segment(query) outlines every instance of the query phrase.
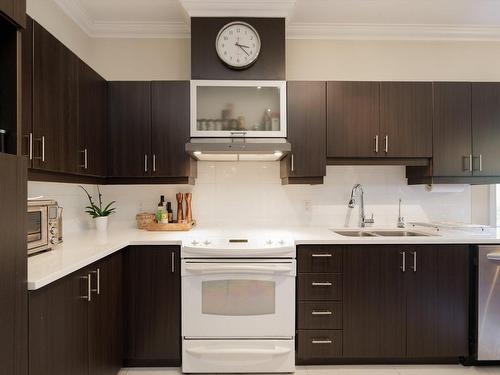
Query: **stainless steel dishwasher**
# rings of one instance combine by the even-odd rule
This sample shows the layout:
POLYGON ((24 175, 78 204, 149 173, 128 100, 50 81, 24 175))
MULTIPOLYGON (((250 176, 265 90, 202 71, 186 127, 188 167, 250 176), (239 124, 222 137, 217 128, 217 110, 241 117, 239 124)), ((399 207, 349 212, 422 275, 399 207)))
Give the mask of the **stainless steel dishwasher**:
POLYGON ((496 361, 500 360, 500 246, 479 246, 478 259, 478 309, 477 313, 478 321, 478 346, 477 361, 496 361))

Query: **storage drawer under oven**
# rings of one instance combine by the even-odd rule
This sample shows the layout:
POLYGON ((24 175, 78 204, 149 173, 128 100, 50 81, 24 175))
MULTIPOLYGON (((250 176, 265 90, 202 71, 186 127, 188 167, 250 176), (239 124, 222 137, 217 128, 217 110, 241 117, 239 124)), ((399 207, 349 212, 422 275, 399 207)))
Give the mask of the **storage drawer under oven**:
POLYGON ((298 302, 297 307, 298 314, 297 319, 298 319, 297 324, 298 329, 333 329, 335 330, 342 329, 342 302, 327 302, 323 301, 319 302, 309 302, 301 301, 303 302, 298 302))
POLYGON ((299 274, 297 281, 297 291, 299 300, 319 301, 323 300, 330 301, 342 301, 342 274, 326 273, 311 273, 309 274, 299 274))

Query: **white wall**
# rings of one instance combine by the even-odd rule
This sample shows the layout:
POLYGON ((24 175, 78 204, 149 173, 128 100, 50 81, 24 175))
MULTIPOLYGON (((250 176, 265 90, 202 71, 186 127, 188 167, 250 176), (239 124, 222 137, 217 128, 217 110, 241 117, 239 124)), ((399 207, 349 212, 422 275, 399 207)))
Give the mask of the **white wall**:
MULTIPOLYGON (((117 200, 117 212, 112 221, 133 227, 136 214, 143 211, 154 212, 160 196, 164 195, 174 204, 176 192, 193 192, 193 215, 200 226, 307 226, 327 226, 331 227, 356 226, 358 222, 358 207, 351 211, 347 206, 352 186, 357 183, 364 184, 366 213, 374 215, 377 226, 395 225, 398 216, 397 201, 400 196, 403 200, 403 214, 407 221, 447 221, 470 222, 470 186, 464 186, 452 193, 441 193, 427 192, 424 186, 407 186, 404 176, 404 167, 385 166, 369 167, 355 166, 351 167, 329 166, 324 185, 310 186, 281 186, 278 162, 250 162, 228 163, 198 162, 199 175, 195 186, 163 185, 102 186, 105 201, 117 200)), ((87 227, 88 221, 83 209, 87 203, 84 193, 76 185, 51 183, 29 182, 29 196, 43 195, 57 200, 64 208, 66 232, 87 227)))
MULTIPOLYGON (((171 196, 178 190, 192 190, 199 201, 199 222, 232 222, 236 219, 251 222, 284 222, 295 224, 322 224, 326 221, 339 226, 345 213, 345 199, 352 185, 359 180, 365 182, 369 202, 378 202, 375 211, 379 223, 393 222, 397 196, 403 195, 407 204, 411 202, 409 220, 435 220, 487 222, 489 203, 484 189, 467 187, 462 193, 425 193, 422 187, 406 187, 402 167, 329 167, 325 186, 282 187, 279 183, 277 164, 267 165, 272 183, 252 178, 243 180, 244 184, 223 177, 244 170, 250 176, 259 177, 249 165, 223 164, 211 167, 200 163, 200 177, 196 187, 160 186, 106 187, 102 190, 120 198, 120 212, 115 219, 131 219, 139 209, 142 201, 145 208, 157 201, 162 190, 171 196), (312 212, 303 212, 304 200, 312 202, 312 212), (214 208, 212 213, 205 205, 211 205, 215 201, 221 201, 221 208, 214 208), (215 182, 206 182, 211 170, 217 171, 215 182), (227 193, 228 199, 222 199, 227 193)), ((347 41, 321 40, 287 40, 287 80, 477 80, 500 81, 500 43, 492 42, 347 41)), ((28 0, 28 13, 108 80, 159 80, 190 79, 190 39, 91 39, 50 0, 28 0)), ((42 191, 63 201, 68 206, 65 216, 79 227, 82 216, 78 214, 83 198, 75 185, 61 187, 57 184, 29 183, 30 192, 42 191)), ((254 169, 259 170, 267 164, 258 164, 254 169)))

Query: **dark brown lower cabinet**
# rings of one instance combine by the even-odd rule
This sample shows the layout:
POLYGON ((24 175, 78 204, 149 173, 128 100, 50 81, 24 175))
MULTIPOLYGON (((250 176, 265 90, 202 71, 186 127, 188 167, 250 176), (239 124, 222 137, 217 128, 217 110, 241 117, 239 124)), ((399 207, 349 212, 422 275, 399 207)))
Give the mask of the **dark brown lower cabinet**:
POLYGON ((121 280, 122 254, 118 253, 65 277, 29 294, 29 375, 116 375, 122 365, 122 329, 121 306, 122 284, 121 280))
POLYGON ((27 375, 27 301, 26 278, 27 269, 26 218, 27 185, 26 181, 27 167, 25 158, 0 153, 0 252, 1 256, 0 267, 0 373, 7 375, 27 375))
POLYGON ((125 299, 125 366, 178 366, 181 362, 181 343, 180 272, 180 250, 178 246, 132 246, 126 249, 124 267, 124 290, 126 290, 125 299))
MULTIPOLYGON (((428 360, 434 362, 459 362, 460 358, 469 356, 469 269, 470 249, 468 245, 387 245, 331 246, 327 253, 324 248, 321 253, 342 254, 342 274, 327 273, 339 271, 338 266, 328 269, 320 265, 315 266, 323 273, 309 273, 310 267, 306 265, 313 246, 298 248, 298 263, 297 363, 302 364, 372 362, 420 362, 428 360), (342 297, 334 296, 323 291, 321 295, 300 293, 301 288, 311 288, 312 282, 318 282, 325 288, 335 289, 335 276, 342 279, 342 297), (304 249, 306 256, 300 253, 304 249), (342 305, 342 312, 337 311, 342 305)), ((331 257, 316 257, 316 262, 331 263, 331 257)))

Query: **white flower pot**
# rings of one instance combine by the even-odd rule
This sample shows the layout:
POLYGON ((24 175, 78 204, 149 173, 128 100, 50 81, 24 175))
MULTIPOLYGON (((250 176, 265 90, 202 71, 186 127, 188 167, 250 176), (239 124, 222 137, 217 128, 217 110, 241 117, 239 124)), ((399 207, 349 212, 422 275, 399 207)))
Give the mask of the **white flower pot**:
POLYGON ((106 216, 102 217, 98 217, 94 218, 95 225, 98 232, 105 232, 107 231, 108 223, 108 217, 106 216))

